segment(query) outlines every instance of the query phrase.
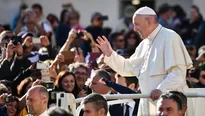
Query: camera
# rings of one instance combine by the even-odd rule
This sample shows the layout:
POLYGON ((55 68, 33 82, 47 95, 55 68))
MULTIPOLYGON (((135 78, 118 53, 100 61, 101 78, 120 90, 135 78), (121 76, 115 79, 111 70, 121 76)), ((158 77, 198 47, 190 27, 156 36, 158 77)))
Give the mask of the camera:
POLYGON ((12 102, 16 101, 16 98, 13 96, 9 96, 5 98, 4 101, 6 103, 12 102))
POLYGON ((102 21, 107 20, 108 20, 108 16, 102 16, 98 17, 98 20, 104 20, 102 21))
POLYGON ((11 39, 13 44, 16 45, 19 43, 22 43, 22 38, 19 36, 12 36, 11 39))
POLYGON ((80 38, 84 36, 84 32, 80 30, 77 32, 77 37, 75 38, 80 38))
POLYGON ((40 84, 46 88, 47 89, 51 89, 52 91, 55 87, 53 82, 44 82, 40 84))

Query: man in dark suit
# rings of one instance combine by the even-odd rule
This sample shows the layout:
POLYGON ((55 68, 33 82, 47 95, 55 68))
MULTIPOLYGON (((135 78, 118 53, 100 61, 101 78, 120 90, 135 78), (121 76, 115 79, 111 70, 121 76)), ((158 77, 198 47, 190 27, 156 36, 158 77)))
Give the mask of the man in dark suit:
MULTIPOLYGON (((116 91, 122 94, 137 94, 136 89, 138 85, 138 81, 136 77, 126 77, 126 78, 121 76, 117 74, 116 75, 116 83, 114 83, 110 81, 103 79, 103 80, 107 86, 112 88, 116 91)), ((110 112, 111 116, 116 116, 114 115, 123 116, 137 116, 139 101, 139 99, 135 99, 131 101, 131 102, 120 104, 110 106, 110 112)))
MULTIPOLYGON (((103 70, 99 70, 95 71, 94 77, 91 77, 91 81, 90 86, 89 86, 93 93, 97 93, 102 95, 111 94, 112 92, 111 93, 111 88, 107 86, 103 83, 100 82, 101 79, 105 79, 109 81, 111 81, 111 77, 109 73, 103 70)), ((83 110, 82 112, 81 110, 80 115, 81 116, 83 115, 83 110)))
MULTIPOLYGON (((113 89, 118 92, 122 94, 133 94, 138 92, 135 92, 135 88, 136 88, 138 84, 137 83, 137 78, 135 77, 126 78, 119 76, 116 77, 117 83, 113 83, 111 80, 110 74, 107 72, 103 70, 98 70, 95 75, 91 80, 90 88, 91 88, 93 92, 106 95, 107 94, 113 94, 113 92, 111 90, 113 89), (125 83, 127 84, 124 84, 125 83), (128 88, 129 87, 131 88, 128 88)), ((137 99, 138 100, 133 100, 133 101, 126 104, 118 104, 109 106, 109 112, 111 116, 137 116, 137 115, 139 100, 137 99)))

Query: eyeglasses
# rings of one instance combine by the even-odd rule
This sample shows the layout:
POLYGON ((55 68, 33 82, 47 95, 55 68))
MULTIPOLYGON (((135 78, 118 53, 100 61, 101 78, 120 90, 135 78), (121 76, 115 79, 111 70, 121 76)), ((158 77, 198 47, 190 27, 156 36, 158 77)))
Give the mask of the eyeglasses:
POLYGON ((75 74, 74 72, 75 76, 87 76, 87 73, 83 72, 75 72, 75 74))

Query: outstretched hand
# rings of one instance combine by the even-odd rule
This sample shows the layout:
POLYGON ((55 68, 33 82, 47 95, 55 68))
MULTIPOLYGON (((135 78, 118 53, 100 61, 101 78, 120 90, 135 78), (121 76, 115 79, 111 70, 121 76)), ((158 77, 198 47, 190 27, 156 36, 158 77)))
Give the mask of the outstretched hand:
POLYGON ((99 35, 97 39, 97 44, 96 45, 103 53, 105 55, 109 57, 111 54, 113 50, 109 42, 105 36, 100 37, 99 35))

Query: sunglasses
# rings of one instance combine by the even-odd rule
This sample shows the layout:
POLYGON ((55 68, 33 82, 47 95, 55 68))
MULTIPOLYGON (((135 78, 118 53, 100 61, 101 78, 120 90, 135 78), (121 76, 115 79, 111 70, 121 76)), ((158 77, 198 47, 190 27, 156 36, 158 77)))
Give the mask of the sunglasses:
POLYGON ((4 36, 2 40, 6 40, 11 39, 12 36, 4 36))

